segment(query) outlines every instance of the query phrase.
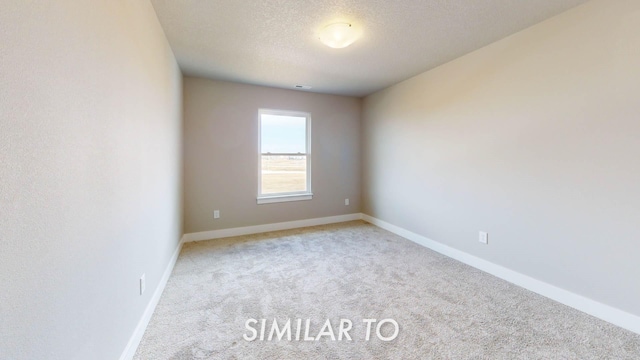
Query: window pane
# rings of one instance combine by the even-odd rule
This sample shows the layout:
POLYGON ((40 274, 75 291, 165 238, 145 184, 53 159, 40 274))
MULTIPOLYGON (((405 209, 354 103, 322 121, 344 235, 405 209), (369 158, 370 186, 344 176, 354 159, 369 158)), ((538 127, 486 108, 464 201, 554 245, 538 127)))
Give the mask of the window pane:
POLYGON ((306 156, 281 156, 263 155, 261 161, 262 181, 261 185, 263 194, 269 194, 291 192, 301 192, 306 191, 306 169, 307 165, 306 156))
POLYGON ((306 117, 273 115, 261 114, 261 153, 306 153, 306 117))

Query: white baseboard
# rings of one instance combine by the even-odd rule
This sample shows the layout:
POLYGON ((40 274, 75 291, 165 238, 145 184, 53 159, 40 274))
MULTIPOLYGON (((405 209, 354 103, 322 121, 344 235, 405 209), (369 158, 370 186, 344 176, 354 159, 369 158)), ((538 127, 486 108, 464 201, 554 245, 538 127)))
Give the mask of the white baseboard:
POLYGON ((235 236, 239 236, 260 233, 298 228, 336 223, 363 219, 361 213, 351 214, 327 217, 301 220, 252 226, 216 230, 184 234, 185 242, 190 242, 215 239, 235 236))
POLYGON ((131 360, 135 353, 174 267, 184 242, 189 242, 260 233, 357 220, 361 219, 444 255, 459 261, 519 286, 593 316, 636 333, 640 335, 640 317, 549 284, 440 243, 423 236, 365 214, 356 213, 344 215, 294 221, 226 229, 184 234, 167 267, 145 311, 119 360, 131 360))
POLYGON ((546 297, 583 312, 633 332, 640 335, 640 317, 552 285, 469 254, 381 220, 362 213, 362 219, 372 224, 389 231, 423 246, 495 276, 546 297))
POLYGON ((134 356, 150 320, 163 292, 166 286, 168 280, 172 272, 184 243, 185 236, 183 235, 180 240, 179 244, 171 258, 156 289, 153 294, 144 312, 125 349, 118 360, 131 360, 134 356))

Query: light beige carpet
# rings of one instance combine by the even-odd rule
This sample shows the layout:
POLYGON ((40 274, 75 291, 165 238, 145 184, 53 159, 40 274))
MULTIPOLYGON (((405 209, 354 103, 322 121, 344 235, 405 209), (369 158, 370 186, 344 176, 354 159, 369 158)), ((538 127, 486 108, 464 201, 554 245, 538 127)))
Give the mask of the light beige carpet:
MULTIPOLYGON (((528 291, 441 255, 362 221, 332 225, 186 244, 179 258, 136 354, 136 359, 515 359, 640 359, 640 336, 617 327, 528 291), (266 319, 267 337, 274 318, 283 326, 288 318, 293 319, 292 340, 246 341, 242 335, 253 335, 244 325, 249 318, 266 319), (354 323, 349 333, 353 341, 332 341, 328 334, 317 341, 295 341, 296 319, 310 319, 310 336, 316 336, 328 318, 337 337, 340 319, 349 319, 354 323), (365 340, 366 318, 396 320, 400 330, 396 339, 386 342, 378 339, 373 326, 370 341, 365 340)), ((391 337, 394 325, 388 323, 379 329, 382 336, 391 337)), ((252 327, 261 332, 260 324, 252 327)))

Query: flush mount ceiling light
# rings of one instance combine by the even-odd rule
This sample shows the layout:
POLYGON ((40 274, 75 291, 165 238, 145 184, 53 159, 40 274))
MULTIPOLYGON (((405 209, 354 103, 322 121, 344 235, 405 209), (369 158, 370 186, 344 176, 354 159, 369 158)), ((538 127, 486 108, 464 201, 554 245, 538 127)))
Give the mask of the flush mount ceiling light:
POLYGON ((352 25, 348 23, 335 23, 325 27, 321 30, 319 39, 326 45, 332 48, 344 48, 348 46, 357 40, 358 35, 356 31, 352 25))

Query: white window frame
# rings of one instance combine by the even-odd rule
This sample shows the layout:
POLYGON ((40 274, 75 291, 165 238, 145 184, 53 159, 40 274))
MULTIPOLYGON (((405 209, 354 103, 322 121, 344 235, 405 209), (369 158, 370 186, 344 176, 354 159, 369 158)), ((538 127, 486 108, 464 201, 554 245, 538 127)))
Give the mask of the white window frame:
POLYGON ((307 200, 312 200, 313 194, 311 188, 311 114, 307 112, 267 109, 259 109, 258 116, 258 187, 257 204, 263 204, 307 200), (262 194, 262 155, 286 156, 289 155, 293 156, 306 155, 306 191, 278 193, 262 194), (306 153, 262 153, 262 114, 267 115, 302 117, 306 118, 306 153))

